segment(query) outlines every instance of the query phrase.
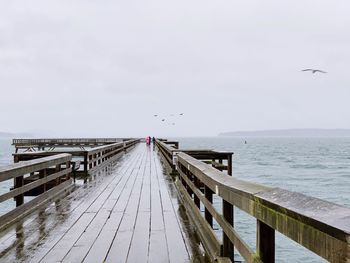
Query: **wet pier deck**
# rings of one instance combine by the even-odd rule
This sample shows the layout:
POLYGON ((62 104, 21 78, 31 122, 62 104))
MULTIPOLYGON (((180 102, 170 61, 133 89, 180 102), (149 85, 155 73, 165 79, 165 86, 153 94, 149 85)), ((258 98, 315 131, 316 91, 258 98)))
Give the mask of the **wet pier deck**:
POLYGON ((96 173, 88 183, 76 187, 74 191, 57 202, 46 207, 19 222, 0 235, 0 262, 7 262, 174 262, 188 262, 192 258, 196 258, 199 262, 204 260, 201 256, 203 252, 200 248, 198 240, 179 202, 172 180, 164 173, 158 156, 152 147, 148 147, 143 144, 139 144, 111 167, 104 168, 96 173))

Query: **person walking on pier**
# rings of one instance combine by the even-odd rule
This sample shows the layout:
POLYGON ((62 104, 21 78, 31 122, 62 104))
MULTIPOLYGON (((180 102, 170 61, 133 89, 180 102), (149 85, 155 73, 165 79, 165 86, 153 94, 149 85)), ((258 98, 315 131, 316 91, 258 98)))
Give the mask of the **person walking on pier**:
POLYGON ((151 141, 151 137, 149 136, 147 136, 146 139, 146 144, 149 145, 150 145, 151 141))

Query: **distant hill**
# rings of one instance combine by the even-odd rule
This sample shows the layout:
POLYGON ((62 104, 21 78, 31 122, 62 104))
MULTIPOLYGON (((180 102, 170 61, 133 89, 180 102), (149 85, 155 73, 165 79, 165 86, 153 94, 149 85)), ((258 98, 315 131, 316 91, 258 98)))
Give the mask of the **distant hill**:
POLYGON ((0 138, 11 138, 15 135, 14 134, 5 132, 0 132, 0 138))
POLYGON ((31 134, 23 133, 14 133, 4 132, 0 132, 0 138, 7 139, 9 139, 21 137, 26 138, 31 137, 31 134))
POLYGON ((279 130, 271 130, 249 131, 244 131, 230 132, 220 133, 219 136, 234 137, 350 137, 350 129, 283 129, 279 130))

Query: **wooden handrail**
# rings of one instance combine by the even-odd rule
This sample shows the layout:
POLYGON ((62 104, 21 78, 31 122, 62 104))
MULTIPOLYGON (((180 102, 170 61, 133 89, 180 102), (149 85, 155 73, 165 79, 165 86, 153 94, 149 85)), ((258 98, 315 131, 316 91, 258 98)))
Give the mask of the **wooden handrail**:
MULTIPOLYGON (((216 220, 224 232, 247 262, 274 262, 274 231, 276 230, 327 260, 334 262, 348 262, 350 258, 349 252, 350 240, 350 209, 336 204, 312 197, 278 188, 273 188, 237 179, 226 174, 180 151, 177 155, 177 168, 181 180, 176 181, 181 193, 187 201, 195 204, 192 194, 197 197, 216 220), (198 180, 218 196, 230 204, 246 212, 257 219, 257 253, 251 249, 205 196, 194 182, 198 180)), ((210 225, 206 223, 207 231, 212 231, 210 225)), ((192 205, 192 209, 198 209, 198 207, 192 205)))
POLYGON ((83 143, 88 144, 109 143, 113 143, 124 140, 122 139, 124 138, 43 138, 39 139, 13 139, 13 145, 25 145, 46 144, 56 144, 54 143, 62 144, 66 143, 71 144, 78 143, 76 144, 83 143))
POLYGON ((157 140, 156 144, 167 163, 171 164, 178 174, 175 184, 183 199, 183 203, 188 213, 193 220, 206 250, 212 260, 222 256, 234 258, 230 244, 235 246, 246 262, 275 262, 275 231, 278 231, 326 260, 333 262, 350 262, 350 208, 345 207, 313 197, 298 193, 245 181, 232 177, 232 152, 222 153, 209 150, 182 150, 174 148, 163 140, 157 140), (233 207, 239 208, 257 219, 257 250, 253 251, 236 231, 233 226, 233 207), (217 239, 213 229, 213 217, 223 231, 223 243, 217 239), (214 193, 217 198, 221 198, 223 203, 223 211, 219 211, 213 204, 213 197, 214 193), (200 213, 201 202, 205 209, 205 214, 200 213), (227 158, 227 166, 222 163, 223 158, 227 158), (227 173, 218 170, 227 169, 227 173))
POLYGON ((15 163, 11 165, 0 167, 0 182, 8 180, 14 180, 14 188, 5 193, 0 196, 0 203, 14 197, 16 201, 16 207, 4 215, 0 216, 0 229, 2 229, 16 220, 23 217, 35 209, 39 206, 44 204, 51 200, 72 186, 72 180, 69 178, 72 171, 71 165, 72 155, 68 154, 59 154, 57 155, 26 161, 15 163), (41 193, 33 199, 25 203, 24 202, 24 194, 29 191, 39 189, 41 193), (47 189, 47 184, 51 182, 55 183, 51 185, 51 189, 47 189), (30 182, 24 182, 30 178, 30 182), (24 177, 29 174, 31 176, 24 177))
POLYGON ((122 152, 136 144, 141 140, 137 139, 134 139, 132 140, 125 141, 123 142, 115 143, 107 145, 97 147, 87 150, 87 159, 88 169, 90 170, 100 165, 105 162, 105 161, 122 152))
POLYGON ((173 155, 176 150, 177 152, 177 149, 176 149, 170 145, 165 143, 165 141, 156 139, 156 144, 162 153, 164 157, 165 157, 168 164, 171 168, 172 169, 176 168, 175 167, 173 161, 173 155))
POLYGON ((15 162, 16 161, 30 160, 49 156, 53 156, 62 153, 68 153, 75 157, 79 158, 80 162, 83 167, 83 172, 86 176, 89 170, 101 164, 108 159, 121 152, 129 148, 141 140, 137 139, 131 139, 133 140, 128 140, 121 142, 104 145, 85 150, 77 150, 71 149, 67 151, 49 151, 33 152, 17 153, 13 154, 15 162))
POLYGON ((10 179, 13 179, 17 177, 44 169, 55 165, 67 162, 71 160, 71 156, 72 155, 63 153, 64 154, 60 154, 52 156, 37 159, 28 161, 25 161, 6 166, 4 166, 0 167, 0 182, 10 179))

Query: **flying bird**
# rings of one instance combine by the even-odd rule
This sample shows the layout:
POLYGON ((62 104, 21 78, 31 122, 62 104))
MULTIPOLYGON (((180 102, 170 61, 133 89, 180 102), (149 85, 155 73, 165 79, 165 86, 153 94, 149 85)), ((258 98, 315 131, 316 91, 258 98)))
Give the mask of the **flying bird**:
POLYGON ((318 72, 321 73, 328 73, 322 70, 316 69, 305 69, 301 71, 305 72, 309 71, 313 73, 311 74, 314 74, 318 72))
POLYGON ((181 116, 182 116, 185 114, 183 113, 178 114, 181 116))
POLYGON ((159 115, 155 114, 154 117, 157 117, 159 115))
POLYGON ((162 122, 166 121, 164 120, 166 119, 162 119, 162 122))

